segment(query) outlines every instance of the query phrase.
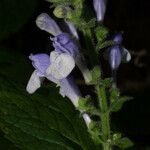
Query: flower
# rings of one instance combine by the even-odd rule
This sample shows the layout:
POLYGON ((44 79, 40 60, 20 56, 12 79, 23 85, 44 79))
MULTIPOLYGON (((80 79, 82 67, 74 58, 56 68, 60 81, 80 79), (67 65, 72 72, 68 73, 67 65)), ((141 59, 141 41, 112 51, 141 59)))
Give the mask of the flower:
POLYGON ((96 12, 97 20, 98 21, 103 21, 106 9, 106 0, 93 0, 93 4, 95 12, 96 12))
MULTIPOLYGON (((57 79, 62 79, 67 77, 75 67, 75 63, 78 66, 82 73, 86 83, 90 82, 92 77, 90 76, 90 72, 87 67, 83 61, 83 59, 78 59, 81 58, 79 50, 79 46, 75 38, 70 34, 61 32, 60 28, 58 26, 54 20, 46 14, 44 13, 37 17, 36 23, 39 28, 48 32, 54 36, 54 37, 49 38, 52 40, 55 50, 50 53, 50 57, 51 65, 47 68, 46 72, 47 74, 51 74, 53 76, 57 79)), ((77 38, 77 33, 73 24, 70 24, 70 28, 71 32, 75 33, 76 31, 76 36, 77 38)))
POLYGON ((121 63, 121 61, 126 62, 130 61, 131 60, 131 56, 127 49, 125 49, 125 48, 121 46, 123 39, 121 34, 116 34, 113 38, 114 43, 115 43, 109 50, 109 62, 112 70, 117 70, 119 66, 121 63))
MULTIPOLYGON (((51 74, 47 75, 46 72, 47 69, 51 64, 49 57, 47 54, 39 54, 33 55, 32 53, 29 57, 29 58, 32 62, 32 64, 35 69, 35 70, 32 74, 29 80, 26 88, 27 92, 31 94, 35 92, 38 88, 40 88, 42 81, 43 83, 44 78, 46 78, 51 81, 55 83, 59 86, 60 86, 60 92, 59 92, 64 98, 65 96, 69 98, 75 107, 78 107, 78 103, 79 99, 81 96, 81 94, 77 86, 74 81, 74 79, 70 76, 69 76, 66 78, 59 80, 55 79, 51 74)), ((89 116, 87 114, 83 114, 83 118, 88 126, 91 120, 89 116)))

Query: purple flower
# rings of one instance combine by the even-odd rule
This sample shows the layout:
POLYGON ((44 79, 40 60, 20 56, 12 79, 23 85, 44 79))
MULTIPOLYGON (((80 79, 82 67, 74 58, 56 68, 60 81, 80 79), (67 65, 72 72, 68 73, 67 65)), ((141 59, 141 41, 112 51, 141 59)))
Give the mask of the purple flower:
MULTIPOLYGON (((51 63, 47 54, 38 54, 34 55, 30 55, 29 57, 32 62, 32 64, 35 69, 35 70, 32 74, 28 82, 26 89, 30 94, 34 93, 38 88, 40 88, 42 81, 43 83, 44 78, 46 78, 51 81, 57 84, 57 86, 60 86, 60 93, 64 98, 65 96, 69 98, 75 107, 78 107, 78 103, 79 99, 81 96, 81 94, 77 86, 74 81, 74 79, 70 76, 67 77, 67 78, 59 80, 55 79, 51 74, 47 75, 46 73, 47 67, 51 65, 51 63)), ((88 126, 91 120, 87 114, 84 114, 83 117, 88 126)))
POLYGON ((71 56, 76 57, 77 53, 79 53, 79 48, 75 40, 73 40, 72 36, 70 34, 66 33, 61 33, 63 34, 58 34, 60 35, 53 37, 55 38, 51 38, 52 42, 53 40, 53 45, 55 49, 55 51, 57 51, 61 53, 66 53, 70 55, 71 56))
POLYGON ((106 9, 106 0, 93 0, 93 4, 95 12, 96 12, 97 20, 98 21, 103 21, 106 9))
POLYGON ((79 47, 75 40, 70 35, 66 33, 63 33, 53 38, 51 38, 53 42, 53 45, 55 49, 50 55, 50 59, 53 63, 47 70, 47 74, 51 74, 57 78, 58 79, 62 79, 68 76, 71 72, 75 66, 76 63, 77 65, 81 71, 85 80, 87 83, 90 82, 92 77, 91 76, 90 72, 86 66, 80 53, 79 52, 79 47))
POLYGON ((117 70, 120 65, 122 61, 126 62, 130 61, 131 57, 131 56, 127 49, 126 49, 121 46, 123 39, 121 34, 117 34, 113 37, 113 41, 115 42, 114 46, 112 46, 109 50, 109 62, 112 70, 117 70))
MULTIPOLYGON (((55 50, 51 52, 50 57, 51 65, 47 68, 46 73, 47 75, 50 74, 56 78, 57 79, 62 79, 67 77, 75 67, 75 64, 77 64, 83 75, 86 82, 89 82, 91 79, 90 73, 86 66, 82 60, 84 59, 79 60, 81 53, 80 55, 79 49, 79 45, 77 44, 76 39, 73 39, 73 36, 67 33, 62 33, 59 27, 53 19, 46 14, 44 13, 37 17, 36 23, 39 28, 48 32, 54 36, 53 38, 51 37, 52 42, 53 40, 53 45, 55 49, 55 50)), ((70 23, 70 27, 73 31, 74 28, 74 33, 76 31, 72 23, 72 26, 70 23)))
POLYGON ((121 46, 116 45, 118 46, 115 46, 111 47, 110 51, 109 58, 110 65, 112 70, 114 70, 118 69, 119 65, 121 64, 122 54, 122 48, 119 47, 121 46))
POLYGON ((50 64, 49 56, 46 54, 38 54, 34 55, 32 53, 29 57, 29 58, 32 62, 32 64, 35 69, 35 70, 32 74, 27 85, 26 90, 29 91, 27 92, 31 94, 33 93, 39 88, 40 88, 43 81, 45 77, 55 83, 58 84, 59 81, 50 75, 46 75, 46 70, 50 64))
POLYGON ((32 53, 29 57, 29 58, 32 62, 32 64, 36 70, 38 75, 42 77, 43 76, 45 76, 45 71, 48 67, 50 63, 49 56, 46 54, 40 54, 34 55, 32 53))

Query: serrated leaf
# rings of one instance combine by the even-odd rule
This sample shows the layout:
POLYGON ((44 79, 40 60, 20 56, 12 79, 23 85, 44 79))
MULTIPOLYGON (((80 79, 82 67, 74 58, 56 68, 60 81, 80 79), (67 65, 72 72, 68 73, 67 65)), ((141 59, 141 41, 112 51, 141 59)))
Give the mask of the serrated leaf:
POLYGON ((28 20, 31 16, 35 10, 37 6, 37 0, 27 0, 23 1, 17 0, 0 0, 0 21, 1 19, 0 28, 0 40, 7 37, 8 35, 13 33, 19 30, 28 20))
POLYGON ((125 149, 133 146, 133 142, 128 138, 124 137, 124 138, 118 140, 116 143, 117 146, 123 149, 125 149))
POLYGON ((108 35, 108 29, 107 28, 103 26, 100 26, 96 28, 95 31, 96 37, 98 42, 101 42, 105 40, 108 35))
POLYGON ((110 91, 110 99, 112 103, 114 100, 115 102, 116 98, 117 100, 120 95, 120 93, 118 89, 116 88, 112 88, 110 91))
POLYGON ((13 83, 6 80, 1 77, 0 80, 1 83, 0 88, 0 127, 5 134, 5 136, 14 143, 18 147, 23 150, 73 150, 88 150, 95 149, 95 147, 91 140, 85 124, 83 119, 79 118, 79 112, 75 110, 75 109, 71 103, 68 99, 63 99, 58 93, 58 89, 54 88, 55 87, 44 88, 40 90, 36 94, 28 95, 21 86, 13 84, 13 83))
POLYGON ((119 98, 111 103, 110 108, 111 113, 112 112, 116 112, 120 110, 125 102, 130 100, 133 98, 129 97, 124 97, 126 96, 119 98))

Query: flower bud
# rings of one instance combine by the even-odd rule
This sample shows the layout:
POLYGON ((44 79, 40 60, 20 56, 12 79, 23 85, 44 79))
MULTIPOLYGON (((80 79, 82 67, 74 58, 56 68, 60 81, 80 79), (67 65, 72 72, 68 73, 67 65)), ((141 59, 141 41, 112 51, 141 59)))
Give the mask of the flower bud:
POLYGON ((98 21, 103 21, 106 9, 106 0, 93 0, 93 4, 95 12, 96 12, 97 20, 98 21))
POLYGON ((59 18, 70 18, 71 16, 71 9, 68 7, 67 7, 60 5, 61 6, 57 6, 54 10, 53 12, 56 17, 59 18))

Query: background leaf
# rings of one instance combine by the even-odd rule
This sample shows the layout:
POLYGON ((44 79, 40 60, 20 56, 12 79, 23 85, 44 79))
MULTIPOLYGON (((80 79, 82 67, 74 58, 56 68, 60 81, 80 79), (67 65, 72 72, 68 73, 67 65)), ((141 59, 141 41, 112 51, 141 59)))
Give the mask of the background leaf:
POLYGON ((0 131, 0 149, 3 150, 20 150, 14 146, 10 141, 5 138, 4 137, 2 133, 0 131))
POLYGON ((49 150, 56 150, 54 149, 61 150, 88 150, 95 149, 94 145, 91 140, 87 131, 87 129, 83 121, 79 116, 79 113, 74 108, 68 99, 64 99, 58 94, 58 90, 56 88, 52 87, 45 88, 41 90, 37 93, 31 96, 26 93, 22 87, 17 85, 12 82, 8 81, 8 79, 1 76, 0 82, 2 83, 0 86, 0 126, 6 137, 9 139, 19 147, 24 150, 42 150, 40 149, 49 150))
POLYGON ((124 137, 125 138, 120 139, 116 142, 117 146, 123 149, 125 149, 133 146, 133 142, 128 138, 124 137))

